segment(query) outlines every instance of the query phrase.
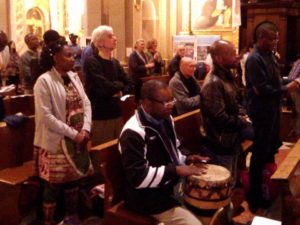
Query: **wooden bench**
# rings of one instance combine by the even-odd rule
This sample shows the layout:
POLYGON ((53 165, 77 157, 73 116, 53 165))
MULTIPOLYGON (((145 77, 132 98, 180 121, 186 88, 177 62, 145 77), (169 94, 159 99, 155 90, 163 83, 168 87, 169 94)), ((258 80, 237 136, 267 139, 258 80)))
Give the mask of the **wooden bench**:
POLYGON ((101 171, 104 177, 105 183, 104 214, 104 219, 103 223, 106 225, 114 225, 118 224, 127 225, 155 225, 155 220, 148 216, 141 215, 125 208, 124 206, 125 186, 125 176, 124 171, 122 167, 121 156, 118 150, 118 140, 116 139, 109 142, 100 145, 93 148, 90 153, 95 168, 100 165, 101 171))
POLYGON ((34 116, 29 116, 27 121, 26 121, 18 127, 16 128, 9 127, 5 122, 0 122, 0 147, 1 145, 0 152, 1 155, 0 160, 0 170, 3 169, 22 165, 24 162, 32 160, 33 154, 33 141, 34 137, 35 125, 34 116))
POLYGON ((168 84, 170 80, 170 76, 168 75, 161 75, 159 76, 150 76, 142 77, 141 79, 143 83, 150 80, 156 80, 161 81, 167 84, 168 84))
POLYGON ((26 211, 30 208, 28 204, 23 202, 23 197, 30 198, 32 193, 22 194, 26 188, 27 191, 29 187, 33 187, 28 179, 33 175, 33 142, 35 125, 34 116, 30 116, 28 120, 23 123, 20 127, 14 128, 9 127, 6 123, 2 122, 0 124, 0 155, 1 153, 0 162, 0 224, 6 224, 15 225, 20 224, 20 221, 26 211))
POLYGON ((4 114, 6 115, 10 115, 15 114, 19 112, 21 112, 25 115, 30 116, 30 115, 34 115, 35 111, 34 106, 34 95, 16 95, 14 96, 8 96, 3 99, 4 109, 4 114))
MULTIPOLYGON (((101 167, 101 171, 104 177, 105 183, 105 197, 104 201, 105 209, 104 224, 123 224, 121 225, 130 224, 152 224, 155 222, 152 218, 137 214, 128 210, 124 206, 124 197, 125 195, 124 190, 125 176, 122 167, 120 152, 118 150, 118 140, 116 139, 95 147, 91 149, 90 154, 94 167, 97 168, 101 167)), ((200 128, 201 122, 201 118, 199 109, 179 116, 174 119, 176 132, 182 141, 182 145, 187 148, 191 148, 195 151, 199 150, 201 135, 200 128)))
POLYGON ((201 128, 202 120, 199 109, 196 110, 192 111, 181 115, 174 118, 175 128, 178 138, 181 142, 182 146, 192 151, 193 152, 198 152, 201 145, 200 141, 203 137, 201 133, 201 128))
POLYGON ((32 202, 23 202, 24 196, 28 200, 34 193, 30 192, 24 193, 22 198, 22 190, 28 189, 27 188, 32 185, 27 179, 33 175, 33 161, 29 161, 18 167, 8 168, 0 171, 0 200, 1 198, 0 205, 0 224, 18 225, 24 215, 34 203, 32 202))
POLYGON ((124 101, 121 101, 121 115, 124 123, 133 115, 135 110, 137 107, 137 102, 136 104, 134 95, 128 95, 124 101))
MULTIPOLYGON (((281 200, 281 213, 282 223, 290 225, 295 223, 293 222, 300 219, 300 215, 298 210, 300 206, 298 199, 296 201, 294 194, 299 195, 300 191, 299 191, 299 181, 300 167, 299 163, 300 155, 300 138, 290 151, 284 150, 280 150, 278 154, 281 154, 281 159, 276 172, 272 175, 271 179, 278 183, 281 200), (294 190, 295 193, 291 193, 291 190, 294 190), (298 212, 298 215, 294 215, 295 212, 298 212), (293 175, 296 173, 296 176, 293 175), (294 217, 297 216, 297 218, 294 217)), ((295 197, 299 198, 299 196, 295 197)))

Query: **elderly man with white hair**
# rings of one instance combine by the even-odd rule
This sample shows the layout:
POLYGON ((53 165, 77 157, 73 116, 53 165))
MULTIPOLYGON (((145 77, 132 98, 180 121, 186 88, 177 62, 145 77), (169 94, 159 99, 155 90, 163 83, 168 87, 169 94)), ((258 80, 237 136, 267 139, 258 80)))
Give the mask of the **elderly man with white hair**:
POLYGON ((116 36, 114 34, 112 27, 103 25, 96 28, 92 33, 92 41, 96 51, 94 51, 93 55, 86 59, 84 65, 84 69, 86 72, 86 90, 92 106, 92 116, 93 120, 92 131, 92 145, 94 146, 116 138, 119 136, 123 123, 122 123, 120 103, 120 97, 125 94, 129 93, 131 88, 131 84, 118 60, 112 57, 112 51, 116 48, 117 42, 116 36))

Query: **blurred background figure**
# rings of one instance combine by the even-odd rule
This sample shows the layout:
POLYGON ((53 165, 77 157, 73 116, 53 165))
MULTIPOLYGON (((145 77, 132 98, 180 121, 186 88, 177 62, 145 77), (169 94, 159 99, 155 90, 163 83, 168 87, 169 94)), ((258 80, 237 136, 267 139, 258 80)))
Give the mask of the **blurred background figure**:
POLYGON ((253 44, 251 41, 247 46, 247 47, 242 50, 240 54, 242 58, 241 57, 240 64, 242 72, 242 84, 243 84, 245 88, 246 86, 246 82, 245 71, 245 67, 247 59, 249 55, 253 50, 253 44))
POLYGON ((168 66, 168 73, 170 77, 173 77, 176 72, 179 71, 179 65, 181 58, 185 56, 185 46, 181 44, 180 44, 178 45, 177 45, 176 49, 176 53, 172 60, 170 62, 168 66))
POLYGON ((71 33, 69 36, 69 38, 71 42, 72 43, 68 46, 70 46, 75 59, 75 63, 73 68, 76 72, 81 70, 81 55, 82 51, 80 46, 77 43, 78 35, 71 33))
MULTIPOLYGON (((299 88, 294 92, 290 93, 291 96, 295 106, 296 115, 295 124, 294 122, 293 132, 297 139, 299 139, 300 137, 300 90, 299 88)), ((290 80, 294 80, 299 77, 300 77, 300 58, 295 62, 294 62, 293 66, 290 72, 288 77, 290 80)))
POLYGON ((40 57, 40 50, 39 52, 40 43, 38 38, 35 34, 31 33, 30 33, 26 35, 24 39, 25 43, 26 44, 28 49, 21 55, 20 60, 20 76, 21 84, 23 84, 25 94, 32 94, 33 92, 33 87, 35 79, 32 72, 33 72, 33 64, 37 64, 38 61, 40 57))
POLYGON ((8 64, 6 68, 6 74, 7 80, 6 84, 8 85, 12 84, 16 85, 16 92, 18 92, 19 76, 20 70, 19 72, 19 67, 20 59, 19 55, 16 50, 16 46, 14 41, 9 41, 8 44, 10 56, 8 64))
POLYGON ((129 57, 129 63, 128 61, 129 67, 129 75, 133 82, 134 83, 135 83, 141 78, 150 75, 151 72, 154 67, 155 63, 150 61, 150 60, 145 53, 145 43, 144 39, 138 39, 135 44, 134 46, 134 50, 129 57))
POLYGON ((146 54, 150 62, 154 62, 154 67, 151 69, 150 74, 153 75, 161 75, 162 73, 162 67, 164 66, 164 62, 162 59, 161 55, 157 50, 157 45, 158 47, 157 40, 154 38, 153 38, 147 42, 147 50, 146 54))
POLYGON ((134 86, 134 90, 135 100, 137 102, 139 102, 140 98, 140 91, 142 86, 142 82, 141 78, 148 76, 149 76, 155 65, 153 61, 152 63, 148 58, 144 51, 145 51, 145 44, 144 39, 138 39, 135 43, 134 47, 134 51, 130 54, 128 63, 129 69, 128 74, 129 72, 129 76, 132 81, 134 86))
POLYGON ((9 53, 9 49, 7 45, 8 43, 8 39, 6 33, 1 30, 0 31, 0 86, 3 85, 4 85, 4 77, 3 80, 3 84, 2 81, 2 77, 4 76, 5 70, 9 61, 9 57, 10 57, 9 53))

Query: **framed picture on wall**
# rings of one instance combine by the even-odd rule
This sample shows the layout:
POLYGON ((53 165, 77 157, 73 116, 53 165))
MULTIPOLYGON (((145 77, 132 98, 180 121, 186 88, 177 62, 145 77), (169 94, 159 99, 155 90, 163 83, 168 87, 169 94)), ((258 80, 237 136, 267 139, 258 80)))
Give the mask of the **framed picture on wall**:
POLYGON ((240 0, 191 0, 191 4, 189 10, 186 10, 188 1, 182 1, 181 5, 182 11, 182 31, 186 31, 189 29, 194 33, 198 31, 221 31, 232 30, 233 27, 237 27, 241 24, 240 13, 240 0), (189 17, 191 22, 189 27, 189 17), (191 14, 191 17, 188 15, 191 14))

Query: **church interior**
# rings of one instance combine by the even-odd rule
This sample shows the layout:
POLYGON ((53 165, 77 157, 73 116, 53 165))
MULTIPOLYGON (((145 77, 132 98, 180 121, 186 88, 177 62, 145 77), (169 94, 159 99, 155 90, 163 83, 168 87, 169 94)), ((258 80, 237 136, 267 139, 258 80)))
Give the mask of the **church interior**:
MULTIPOLYGON (((189 149, 189 154, 200 154, 206 130, 201 100, 210 75, 214 72, 218 51, 214 51, 214 43, 223 41, 233 47, 236 56, 240 61, 235 68, 230 68, 237 92, 246 111, 250 103, 249 88, 253 81, 247 76, 247 58, 261 38, 259 25, 269 23, 276 28, 275 48, 270 53, 276 62, 280 77, 286 87, 293 82, 297 83, 296 92, 300 92, 298 79, 300 75, 300 0, 59 0, 0 0, 0 48, 3 40, 1 35, 6 35, 6 42, 0 52, 0 225, 36 225, 41 224, 80 225, 139 225, 170 224, 127 208, 124 188, 127 183, 121 151, 121 134, 140 108, 147 111, 145 106, 141 106, 145 94, 142 85, 152 80, 156 80, 171 87, 171 80, 178 74, 182 73, 181 68, 185 60, 178 62, 178 68, 174 76, 170 74, 170 65, 179 54, 179 49, 183 46, 185 55, 180 58, 193 63, 195 72, 193 76, 197 85, 200 104, 182 113, 177 109, 172 111, 173 127, 183 147, 189 149), (75 63, 72 74, 77 74, 81 89, 90 100, 91 126, 97 125, 103 130, 101 134, 89 130, 82 137, 94 174, 84 178, 79 182, 78 213, 81 222, 64 220, 67 205, 64 194, 60 191, 53 214, 55 222, 47 223, 45 209, 43 201, 45 197, 43 177, 36 175, 36 156, 43 157, 37 151, 46 151, 44 147, 37 146, 36 138, 41 138, 40 143, 52 144, 44 132, 54 132, 54 122, 40 122, 47 99, 54 116, 60 117, 59 101, 54 103, 52 94, 46 95, 42 85, 43 73, 34 75, 43 55, 48 50, 53 68, 60 73, 55 65, 60 63, 56 56, 61 54, 49 46, 54 46, 53 41, 48 44, 44 34, 49 30, 53 31, 72 48, 75 63), (103 70, 113 71, 111 77, 115 76, 115 61, 131 86, 131 91, 114 92, 107 102, 94 98, 89 93, 97 81, 88 77, 93 72, 103 70), (132 72, 134 63, 132 55, 140 50, 141 42, 145 50, 155 42, 157 50, 149 59, 147 54, 136 53, 146 70, 137 81, 132 72), (95 30, 103 24, 113 29, 111 48, 106 52, 97 45, 95 30), (30 61, 28 67, 32 75, 36 76, 30 90, 26 87, 25 54, 32 52, 28 39, 35 37, 39 41, 33 51, 40 55, 30 61), (96 143, 93 139, 112 129, 101 122, 112 119, 117 113, 122 125, 117 134, 96 143), (95 61, 82 56, 89 47, 98 61, 106 58, 101 54, 108 53, 108 60, 113 62, 111 67, 107 67, 102 64, 94 65, 95 61), (9 61, 5 64, 5 49, 11 48, 14 43, 14 54, 17 58, 8 55, 9 61), (158 56, 158 72, 152 71, 158 56), (36 134, 42 126, 47 128, 40 134, 36 134), (101 102, 98 106, 94 104, 97 99, 101 102), (98 109, 107 106, 111 109, 98 109), (117 96, 119 101, 114 105, 117 96), (21 60, 17 64, 14 60, 21 60), (89 63, 84 62, 84 57, 89 63)), ((241 141, 237 162, 237 177, 234 187, 230 187, 230 181, 212 181, 213 185, 204 187, 204 193, 198 195, 198 190, 203 189, 201 181, 192 181, 190 177, 183 182, 186 186, 199 182, 199 187, 185 187, 181 202, 205 225, 300 225, 300 140, 300 133, 296 132, 298 120, 300 124, 300 103, 294 99, 294 94, 286 91, 279 98, 280 115, 278 120, 280 144, 277 148, 272 168, 266 168, 262 171, 263 195, 267 197, 270 204, 266 207, 253 211, 247 202, 250 185, 251 154, 255 153, 256 139, 241 141), (209 195, 210 200, 202 200, 202 195, 209 195)), ((169 104, 176 107, 180 99, 173 93, 175 99, 166 101, 152 100, 162 104, 166 108, 169 104)), ((57 130, 58 134, 76 141, 77 136, 72 134, 64 135, 66 128, 62 126, 57 130)), ((100 82, 111 82, 110 87, 118 87, 120 81, 112 82, 112 78, 106 78, 100 82)), ((265 110, 271 114, 265 117, 271 119, 276 110, 269 110, 267 105, 265 110)), ((71 91, 65 87, 67 94, 66 101, 71 101, 71 91)), ((262 60, 264 68, 270 66, 262 60)), ((261 92, 253 87, 254 94, 261 92)), ((217 180, 217 171, 212 178, 217 180)), ((196 90, 190 86, 186 90, 196 90)), ((73 110, 66 102, 68 110, 73 110)), ((278 141, 271 138, 270 143, 278 141)), ((251 125, 258 126, 252 120, 251 125)), ((273 126, 268 133, 273 133, 273 126)), ((261 81, 259 76, 255 82, 261 81)))

